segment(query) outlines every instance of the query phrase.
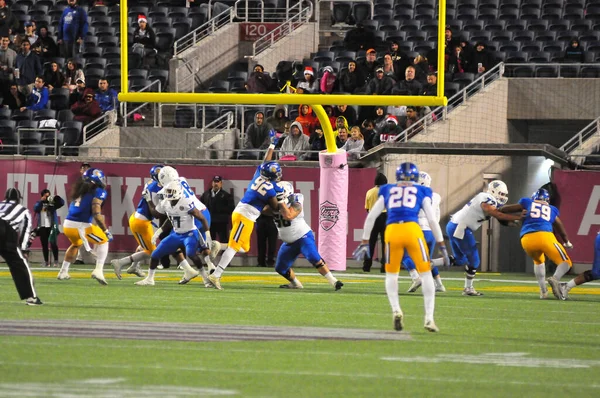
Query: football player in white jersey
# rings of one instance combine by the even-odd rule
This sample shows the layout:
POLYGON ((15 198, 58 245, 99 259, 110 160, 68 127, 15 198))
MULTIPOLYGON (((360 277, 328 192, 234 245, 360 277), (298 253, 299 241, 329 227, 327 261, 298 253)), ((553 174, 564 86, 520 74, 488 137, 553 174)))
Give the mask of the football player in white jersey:
POLYGON ((298 289, 302 289, 303 285, 296 277, 292 268, 297 257, 301 254, 318 270, 321 275, 325 277, 330 284, 337 291, 343 287, 343 283, 335 278, 318 252, 314 234, 304 217, 303 206, 304 196, 299 193, 294 194, 292 183, 285 181, 276 183, 284 191, 284 196, 289 204, 292 215, 291 219, 286 219, 277 212, 273 212, 269 206, 265 206, 265 212, 273 214, 273 218, 278 230, 280 238, 283 242, 279 250, 276 261, 275 270, 286 279, 290 282, 280 286, 281 288, 298 289))
POLYGON ((146 278, 135 283, 136 285, 151 286, 155 285, 154 276, 161 257, 176 252, 180 246, 185 246, 185 255, 191 259, 196 265, 200 264, 200 273, 192 268, 185 259, 180 264, 184 271, 184 276, 180 284, 188 282, 201 273, 206 282, 207 275, 198 256, 198 247, 202 238, 196 225, 195 220, 201 221, 205 229, 208 229, 208 222, 201 212, 196 206, 196 202, 192 196, 186 195, 180 181, 176 180, 167 184, 162 191, 164 198, 156 208, 157 212, 168 217, 172 226, 172 230, 168 236, 160 242, 156 249, 152 252, 150 265, 148 274, 146 278))
MULTIPOLYGON (((423 209, 418 213, 418 223, 423 232, 427 246, 429 249, 430 256, 434 253, 436 242, 428 220, 423 209)), ((413 282, 407 291, 410 293, 415 292, 421 286, 422 282, 413 260, 410 257, 406 251, 402 260, 402 265, 408 270, 413 282)), ((436 292, 445 292, 446 290, 442 282, 439 272, 438 266, 443 265, 444 258, 431 259, 432 275, 434 279, 436 292)), ((434 212, 435 220, 439 223, 441 216, 440 207, 441 201, 441 197, 438 193, 432 192, 432 207, 434 212)), ((420 171, 419 176, 418 184, 423 185, 427 187, 431 187, 431 176, 424 171, 420 171)))
POLYGON ((446 231, 449 238, 456 265, 465 267, 466 274, 463 295, 470 296, 481 296, 482 294, 474 289, 473 281, 480 264, 480 259, 475 238, 473 233, 480 228, 483 223, 492 217, 505 222, 520 222, 522 216, 505 214, 498 210, 508 201, 508 190, 506 184, 500 180, 494 180, 488 184, 487 191, 479 193, 474 197, 460 210, 452 216, 450 221, 447 225, 446 231))

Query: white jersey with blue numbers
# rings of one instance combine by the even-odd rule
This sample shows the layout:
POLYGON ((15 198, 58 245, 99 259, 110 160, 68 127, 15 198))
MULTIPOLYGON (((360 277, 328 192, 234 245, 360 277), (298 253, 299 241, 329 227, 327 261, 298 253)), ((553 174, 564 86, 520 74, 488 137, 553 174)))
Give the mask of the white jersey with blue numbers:
POLYGON ((472 231, 475 231, 480 228, 483 223, 490 218, 490 217, 485 214, 481 206, 482 203, 486 203, 493 207, 497 207, 497 201, 490 193, 480 192, 460 210, 451 217, 451 222, 458 225, 460 229, 464 231, 464 228, 468 228, 472 231))
POLYGON ((195 218, 190 213, 195 207, 194 196, 187 197, 183 196, 173 207, 170 200, 162 200, 156 208, 159 213, 167 215, 171 222, 173 229, 176 233, 181 234, 197 229, 195 223, 195 218))
POLYGON ((255 221, 260 215, 263 209, 268 203, 269 199, 276 196, 277 192, 281 190, 279 187, 260 175, 260 165, 256 171, 246 190, 244 195, 233 211, 238 213, 252 221, 255 221))
POLYGON ((205 210, 206 206, 200 201, 193 190, 190 186, 185 178, 186 177, 179 177, 179 180, 183 189, 183 194, 185 198, 191 197, 193 198, 195 207, 201 212, 205 210))
MULTIPOLYGON (((441 200, 441 196, 433 191, 432 196, 432 206, 435 216, 435 220, 439 223, 441 216, 440 208, 441 200)), ((421 209, 418 215, 418 223, 420 227, 423 231, 431 231, 430 225, 424 210, 421 209)))
MULTIPOLYGON (((284 242, 290 244, 295 242, 312 230, 307 223, 304 217, 303 208, 298 216, 291 220, 286 220, 278 213, 274 215, 274 220, 278 230, 280 239, 284 242)), ((294 194, 294 201, 303 206, 304 198, 302 194, 294 194)))

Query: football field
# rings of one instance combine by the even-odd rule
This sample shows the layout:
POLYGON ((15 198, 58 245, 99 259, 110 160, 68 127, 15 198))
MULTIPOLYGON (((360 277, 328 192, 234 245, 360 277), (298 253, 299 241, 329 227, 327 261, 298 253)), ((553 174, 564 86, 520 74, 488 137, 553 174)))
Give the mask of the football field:
POLYGON ((304 290, 285 290, 278 287, 285 281, 272 270, 252 268, 229 268, 221 279, 224 290, 205 289, 200 278, 182 286, 177 284, 182 272, 174 270, 158 271, 155 286, 135 286, 136 277, 128 275, 117 281, 109 264, 104 268, 109 286, 102 286, 90 278, 91 268, 73 266, 70 281, 57 281, 58 269, 33 269, 38 293, 45 305, 31 308, 20 301, 5 264, 0 269, 0 397, 196 397, 201 396, 288 397, 600 397, 600 344, 600 284, 590 284, 572 289, 569 301, 541 300, 533 275, 479 274, 474 286, 485 295, 481 297, 462 297, 463 272, 442 272, 447 292, 436 295, 436 322, 441 330, 437 335, 423 330, 423 301, 420 293, 406 294, 410 282, 405 271, 401 272, 400 300, 405 316, 405 330, 399 333, 392 330, 392 315, 385 292, 383 275, 377 272, 366 274, 352 270, 335 274, 346 285, 337 293, 314 269, 297 269, 304 290))

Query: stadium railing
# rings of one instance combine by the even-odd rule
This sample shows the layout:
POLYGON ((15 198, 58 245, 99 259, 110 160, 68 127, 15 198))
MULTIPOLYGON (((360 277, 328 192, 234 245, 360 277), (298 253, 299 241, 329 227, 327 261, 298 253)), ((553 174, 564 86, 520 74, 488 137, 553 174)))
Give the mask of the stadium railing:
POLYGON ((600 147, 600 116, 586 126, 573 137, 564 144, 560 149, 568 154, 572 162, 581 166, 588 157, 595 157, 597 161, 598 157, 593 155, 600 147))

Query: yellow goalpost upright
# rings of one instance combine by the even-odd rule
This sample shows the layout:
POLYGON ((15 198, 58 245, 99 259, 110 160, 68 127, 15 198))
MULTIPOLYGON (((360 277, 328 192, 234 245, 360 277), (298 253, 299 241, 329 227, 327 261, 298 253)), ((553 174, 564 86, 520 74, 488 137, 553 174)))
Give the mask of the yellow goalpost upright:
MULTIPOLYGON (((280 104, 285 105, 298 103, 300 99, 297 94, 255 94, 233 93, 171 93, 167 92, 155 93, 129 93, 128 88, 128 13, 127 0, 120 0, 121 61, 121 91, 118 96, 120 102, 183 103, 212 104, 274 105, 280 104)), ((354 95, 318 94, 302 95, 301 102, 312 106, 321 124, 326 139, 328 152, 336 152, 335 141, 332 129, 322 105, 366 105, 370 106, 387 105, 442 106, 447 106, 447 99, 444 95, 444 71, 445 61, 444 54, 446 10, 446 0, 439 0, 438 17, 438 36, 437 40, 438 48, 438 80, 436 96, 400 96, 354 95)))

